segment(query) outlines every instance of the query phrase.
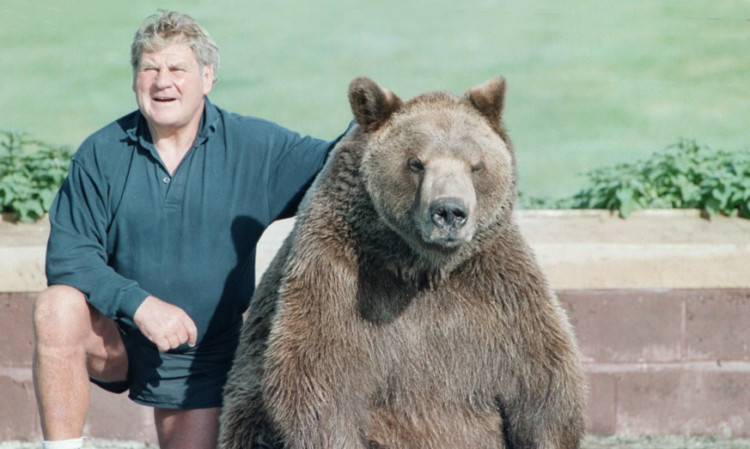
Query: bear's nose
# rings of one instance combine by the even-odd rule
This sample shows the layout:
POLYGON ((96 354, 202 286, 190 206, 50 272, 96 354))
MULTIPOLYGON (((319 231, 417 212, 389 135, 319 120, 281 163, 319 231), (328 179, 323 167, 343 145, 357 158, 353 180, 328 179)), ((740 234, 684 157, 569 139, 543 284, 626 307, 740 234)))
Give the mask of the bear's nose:
POLYGON ((460 229, 466 223, 468 216, 468 211, 463 201, 457 198, 445 198, 434 201, 429 210, 431 218, 434 224, 442 228, 447 228, 460 229))

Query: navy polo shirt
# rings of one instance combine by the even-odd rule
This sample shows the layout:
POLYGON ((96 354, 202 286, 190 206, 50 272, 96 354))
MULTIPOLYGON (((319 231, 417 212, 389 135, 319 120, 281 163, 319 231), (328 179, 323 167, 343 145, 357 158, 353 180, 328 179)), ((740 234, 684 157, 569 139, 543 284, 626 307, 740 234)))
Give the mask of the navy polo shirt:
POLYGON ((61 284, 72 286, 83 292, 91 305, 110 318, 118 318, 127 331, 138 331, 132 321, 135 311, 149 294, 183 308, 197 324, 199 343, 227 331, 237 332, 254 289, 255 246, 265 228, 274 220, 292 215, 334 143, 300 135, 267 121, 226 112, 207 101, 197 139, 172 176, 166 169, 153 145, 144 117, 136 111, 108 125, 85 140, 72 159, 68 174, 50 210, 51 231, 47 248, 46 271, 49 285, 61 284))

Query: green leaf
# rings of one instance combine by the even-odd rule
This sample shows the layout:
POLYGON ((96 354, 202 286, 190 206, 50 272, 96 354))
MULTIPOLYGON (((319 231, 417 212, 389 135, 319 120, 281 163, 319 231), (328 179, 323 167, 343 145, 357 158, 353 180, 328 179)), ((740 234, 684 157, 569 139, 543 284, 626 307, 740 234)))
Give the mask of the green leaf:
POLYGON ((747 218, 750 214, 750 149, 729 152, 713 150, 692 140, 682 139, 676 144, 654 154, 646 160, 595 169, 584 174, 586 181, 584 187, 577 193, 570 197, 543 203, 560 207, 617 209, 623 217, 628 216, 634 209, 655 207, 692 208, 703 208, 713 217, 720 212, 730 215, 734 213, 747 218))
POLYGON ((720 201, 714 198, 710 198, 704 203, 704 208, 708 213, 710 217, 713 217, 717 215, 720 209, 721 205, 720 201))
POLYGON ((47 212, 56 193, 66 174, 73 152, 69 147, 51 145, 31 138, 25 134, 0 130, 0 209, 4 212, 16 212, 22 221, 35 221, 47 212))

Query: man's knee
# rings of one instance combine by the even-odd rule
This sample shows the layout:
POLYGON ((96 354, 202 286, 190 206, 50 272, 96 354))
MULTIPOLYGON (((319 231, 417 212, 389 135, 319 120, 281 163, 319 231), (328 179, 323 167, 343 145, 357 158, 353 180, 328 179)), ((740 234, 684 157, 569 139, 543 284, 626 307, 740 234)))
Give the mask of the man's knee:
POLYGON ((66 337, 75 338, 84 336, 87 331, 91 329, 91 319, 88 305, 82 292, 72 287, 59 285, 49 287, 38 296, 33 306, 33 323, 37 341, 47 341, 65 344, 66 337))
POLYGON ((36 355, 43 357, 51 355, 55 357, 81 355, 85 363, 90 377, 103 382, 111 382, 123 380, 127 377, 128 363, 127 352, 115 322, 89 305, 83 293, 74 288, 66 286, 52 286, 41 293, 35 301, 33 315, 36 343, 36 355))

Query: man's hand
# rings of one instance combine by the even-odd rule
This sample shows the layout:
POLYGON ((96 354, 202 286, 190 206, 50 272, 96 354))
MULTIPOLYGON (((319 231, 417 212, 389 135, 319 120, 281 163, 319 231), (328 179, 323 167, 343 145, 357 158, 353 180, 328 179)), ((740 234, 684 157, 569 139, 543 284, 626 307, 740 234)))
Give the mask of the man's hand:
POLYGON ((134 321, 142 333, 157 346, 160 351, 164 352, 175 348, 187 342, 191 347, 197 343, 197 329, 194 322, 183 309, 152 296, 148 296, 138 308, 134 316, 134 321))

